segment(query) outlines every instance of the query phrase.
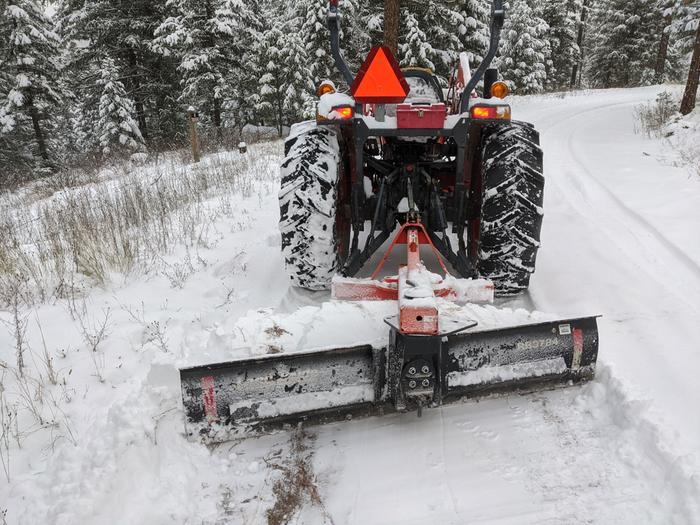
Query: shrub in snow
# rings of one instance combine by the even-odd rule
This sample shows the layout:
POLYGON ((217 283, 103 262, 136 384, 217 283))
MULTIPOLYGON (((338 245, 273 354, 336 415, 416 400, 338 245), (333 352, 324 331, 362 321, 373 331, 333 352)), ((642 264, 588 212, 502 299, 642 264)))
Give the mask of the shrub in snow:
POLYGON ((140 152, 142 153, 135 153, 130 156, 130 162, 135 165, 137 166, 141 166, 145 164, 148 159, 148 155, 146 153, 140 152))
POLYGON ((655 102, 651 102, 640 106, 636 108, 636 114, 644 131, 651 136, 658 136, 662 134, 662 130, 669 122, 674 115, 676 115, 680 100, 678 96, 675 96, 667 91, 658 94, 655 102))

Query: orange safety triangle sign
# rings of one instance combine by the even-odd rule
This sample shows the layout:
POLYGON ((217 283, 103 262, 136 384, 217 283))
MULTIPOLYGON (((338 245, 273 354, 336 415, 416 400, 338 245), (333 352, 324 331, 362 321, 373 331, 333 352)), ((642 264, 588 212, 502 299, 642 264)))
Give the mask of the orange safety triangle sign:
POLYGON ((351 93, 357 103, 374 103, 379 104, 403 102, 411 90, 391 50, 386 46, 375 46, 370 52, 351 86, 351 93))

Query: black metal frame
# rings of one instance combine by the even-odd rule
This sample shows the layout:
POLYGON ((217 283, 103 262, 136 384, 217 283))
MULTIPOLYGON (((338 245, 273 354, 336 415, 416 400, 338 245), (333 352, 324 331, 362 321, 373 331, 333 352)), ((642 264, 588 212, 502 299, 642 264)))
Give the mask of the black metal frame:
MULTIPOLYGON (((352 227, 353 234, 348 258, 343 269, 343 275, 354 276, 390 236, 396 224, 396 212, 387 206, 387 188, 403 175, 402 179, 407 178, 407 169, 414 169, 417 176, 426 176, 425 168, 430 167, 430 162, 419 165, 410 164, 395 168, 384 176, 377 198, 370 203, 369 209, 372 222, 370 232, 363 248, 359 246, 360 231, 364 231, 368 208, 363 185, 365 162, 378 164, 377 160, 364 157, 364 147, 368 139, 375 137, 441 137, 453 139, 457 151, 455 165, 456 176, 460 178, 465 171, 470 121, 465 115, 452 129, 396 129, 382 128, 370 129, 363 119, 353 119, 353 129, 354 159, 361 159, 356 163, 351 192, 352 227)), ((447 232, 446 212, 442 202, 432 188, 430 192, 431 210, 424 210, 422 219, 435 246, 441 254, 455 269, 462 277, 475 277, 475 271, 463 246, 456 251, 452 248, 447 232)), ((458 214, 460 222, 456 232, 461 239, 464 234, 465 222, 463 214, 458 214)), ((462 185, 461 192, 466 193, 466 185, 462 185)), ((454 199, 459 200, 457 193, 454 199)))

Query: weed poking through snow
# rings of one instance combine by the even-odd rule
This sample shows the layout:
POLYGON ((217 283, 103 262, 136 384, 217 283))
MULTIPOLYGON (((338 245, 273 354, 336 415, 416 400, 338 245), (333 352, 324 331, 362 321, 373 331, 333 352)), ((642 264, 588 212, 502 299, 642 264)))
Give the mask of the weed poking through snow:
POLYGON ((325 521, 333 525, 333 520, 327 511, 320 495, 315 474, 311 464, 313 455, 313 451, 308 448, 308 441, 313 438, 300 425, 291 436, 291 446, 290 455, 282 464, 265 460, 266 464, 271 468, 280 472, 281 476, 275 481, 272 490, 276 502, 267 512, 268 525, 281 525, 289 523, 305 503, 305 498, 308 498, 312 505, 317 506, 322 511, 325 521))

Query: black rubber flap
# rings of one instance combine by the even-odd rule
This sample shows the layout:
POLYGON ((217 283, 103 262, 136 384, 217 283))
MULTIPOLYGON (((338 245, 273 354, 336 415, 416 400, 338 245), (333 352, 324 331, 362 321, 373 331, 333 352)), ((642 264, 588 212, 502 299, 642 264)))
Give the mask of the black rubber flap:
POLYGON ((247 431, 274 422, 291 422, 325 414, 344 412, 370 405, 379 400, 382 377, 381 357, 384 353, 369 346, 353 347, 292 354, 280 354, 180 370, 183 403, 186 415, 186 427, 189 435, 217 441, 229 438, 232 431, 247 431))
POLYGON ((483 395, 484 391, 510 389, 550 381, 573 381, 591 378, 595 371, 599 342, 596 317, 586 317, 484 331, 478 331, 450 336, 446 344, 445 370, 443 370, 443 383, 447 395, 483 395))

